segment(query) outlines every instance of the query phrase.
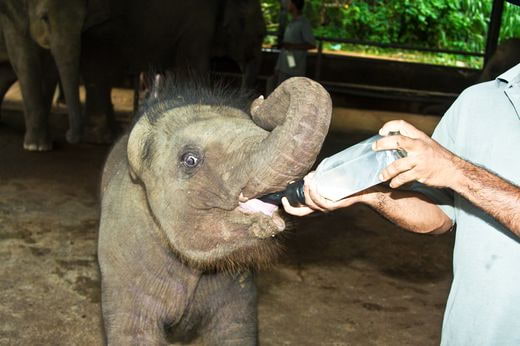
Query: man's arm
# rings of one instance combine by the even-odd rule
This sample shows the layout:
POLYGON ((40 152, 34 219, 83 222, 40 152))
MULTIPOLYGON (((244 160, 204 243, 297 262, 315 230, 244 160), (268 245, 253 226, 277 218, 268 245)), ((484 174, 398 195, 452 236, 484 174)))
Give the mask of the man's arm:
POLYGON ((322 197, 316 192, 316 188, 314 180, 314 173, 310 173, 305 179, 304 192, 307 206, 298 207, 294 207, 289 204, 285 197, 282 201, 283 205, 286 211, 290 214, 300 216, 307 215, 317 210, 325 212, 332 211, 340 208, 344 208, 357 203, 362 203, 367 205, 395 224, 409 231, 420 233, 440 234, 450 230, 453 226, 451 219, 435 204, 422 194, 411 191, 394 190, 383 186, 376 186, 336 202, 331 201, 322 197))
POLYGON ((393 190, 379 185, 374 192, 363 196, 360 202, 368 205, 388 220, 406 230, 417 233, 441 234, 451 230, 453 226, 452 220, 434 203, 425 196, 419 193, 410 191, 393 190))
POLYGON ((411 125, 403 121, 391 121, 383 126, 379 133, 385 137, 375 143, 374 150, 403 149, 409 154, 406 158, 395 161, 381 173, 381 180, 390 182, 390 187, 395 188, 412 181, 418 181, 429 186, 450 188, 490 215, 516 235, 520 237, 520 188, 483 168, 477 166, 460 158, 444 148, 432 139, 411 125), (401 136, 387 136, 390 131, 400 131, 401 136))
POLYGON ((515 234, 520 237, 520 188, 483 168, 472 164, 459 158, 456 163, 454 178, 450 185, 452 189, 458 193, 490 215, 515 234))

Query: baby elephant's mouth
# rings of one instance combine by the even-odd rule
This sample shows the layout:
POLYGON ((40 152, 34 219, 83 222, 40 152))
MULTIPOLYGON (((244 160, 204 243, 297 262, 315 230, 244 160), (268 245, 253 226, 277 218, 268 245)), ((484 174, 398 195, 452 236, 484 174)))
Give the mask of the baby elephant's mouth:
POLYGON ((274 212, 278 210, 278 208, 275 204, 266 203, 258 199, 251 199, 245 202, 239 202, 239 209, 246 213, 262 213, 268 216, 273 216, 274 212))
POLYGON ((285 229, 285 224, 284 220, 280 216, 278 210, 279 210, 278 206, 268 203, 266 203, 258 199, 251 199, 244 202, 239 202, 238 210, 246 214, 259 215, 263 218, 269 217, 270 225, 267 225, 267 227, 253 227, 252 230, 256 237, 261 238, 273 237, 277 234, 281 232, 285 229))

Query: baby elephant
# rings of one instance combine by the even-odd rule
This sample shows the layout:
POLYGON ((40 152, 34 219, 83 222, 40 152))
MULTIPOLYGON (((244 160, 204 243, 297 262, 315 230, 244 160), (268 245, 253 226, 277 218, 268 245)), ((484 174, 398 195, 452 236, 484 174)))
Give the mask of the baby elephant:
POLYGON ((165 82, 156 99, 152 98, 140 109, 140 116, 130 133, 119 140, 108 157, 102 177, 102 203, 98 255, 102 278, 102 310, 108 345, 161 345, 167 343, 166 334, 180 338, 197 333, 207 345, 255 345, 257 341, 257 321, 256 290, 251 270, 266 267, 273 262, 280 249, 278 235, 286 227, 276 207, 261 201, 256 197, 284 189, 289 182, 301 178, 312 166, 321 147, 330 123, 331 101, 327 92, 317 83, 305 78, 293 78, 286 81, 266 99, 258 98, 251 105, 240 95, 219 88, 213 89, 191 83, 165 82))

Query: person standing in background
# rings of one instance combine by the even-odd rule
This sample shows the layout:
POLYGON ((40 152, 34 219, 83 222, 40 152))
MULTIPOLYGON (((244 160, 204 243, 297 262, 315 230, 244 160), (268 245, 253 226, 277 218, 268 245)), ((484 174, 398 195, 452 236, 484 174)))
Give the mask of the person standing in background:
POLYGON ((306 65, 307 51, 315 48, 315 40, 310 23, 307 18, 303 16, 304 0, 288 0, 287 7, 292 19, 288 24, 283 35, 283 41, 280 46, 280 52, 275 69, 275 87, 282 83, 286 79, 296 76, 305 76, 306 70, 306 65))

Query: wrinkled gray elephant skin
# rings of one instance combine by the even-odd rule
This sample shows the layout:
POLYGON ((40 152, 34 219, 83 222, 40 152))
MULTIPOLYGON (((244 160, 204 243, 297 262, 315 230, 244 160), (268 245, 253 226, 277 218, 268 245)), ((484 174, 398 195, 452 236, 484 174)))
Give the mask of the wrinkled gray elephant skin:
POLYGON ((83 37, 83 56, 82 63, 87 95, 86 111, 88 120, 87 133, 87 140, 93 142, 112 142, 113 133, 113 109, 110 97, 111 88, 130 72, 175 70, 176 75, 183 74, 189 78, 195 75, 208 75, 210 58, 214 56, 226 56, 236 61, 244 73, 243 84, 245 88, 252 88, 255 84, 261 61, 261 47, 266 30, 259 0, 225 0, 221 1, 205 0, 151 0, 147 1, 133 0, 107 0, 111 5, 111 20, 104 25, 92 28, 83 37))
POLYGON ((499 45, 489 61, 486 65, 479 79, 479 82, 491 81, 520 62, 520 38, 511 38, 504 41, 499 45))
POLYGON ((140 117, 129 134, 119 140, 109 155, 103 173, 98 255, 102 279, 102 307, 106 336, 109 345, 161 345, 166 343, 166 330, 183 339, 190 330, 201 336, 207 345, 255 345, 257 341, 256 290, 251 269, 272 265, 280 250, 278 235, 284 230, 285 224, 276 207, 262 202, 255 198, 285 188, 290 181, 301 178, 313 164, 329 128, 331 109, 330 96, 319 84, 305 78, 294 78, 285 82, 266 99, 259 98, 249 106, 241 97, 229 92, 167 82, 158 99, 153 99, 141 109, 140 117))
POLYGON ((81 33, 84 28, 95 25, 104 20, 99 11, 95 11, 93 6, 102 0, 78 0, 1 0, 0 5, 0 104, 10 86, 18 79, 23 99, 26 130, 24 141, 24 148, 33 151, 41 151, 50 150, 52 146, 51 138, 48 127, 48 116, 59 73, 64 89, 69 115, 69 129, 65 138, 71 143, 78 143, 84 130, 79 95, 79 70, 81 47, 81 33), (95 13, 95 17, 87 15, 91 11, 95 13))

